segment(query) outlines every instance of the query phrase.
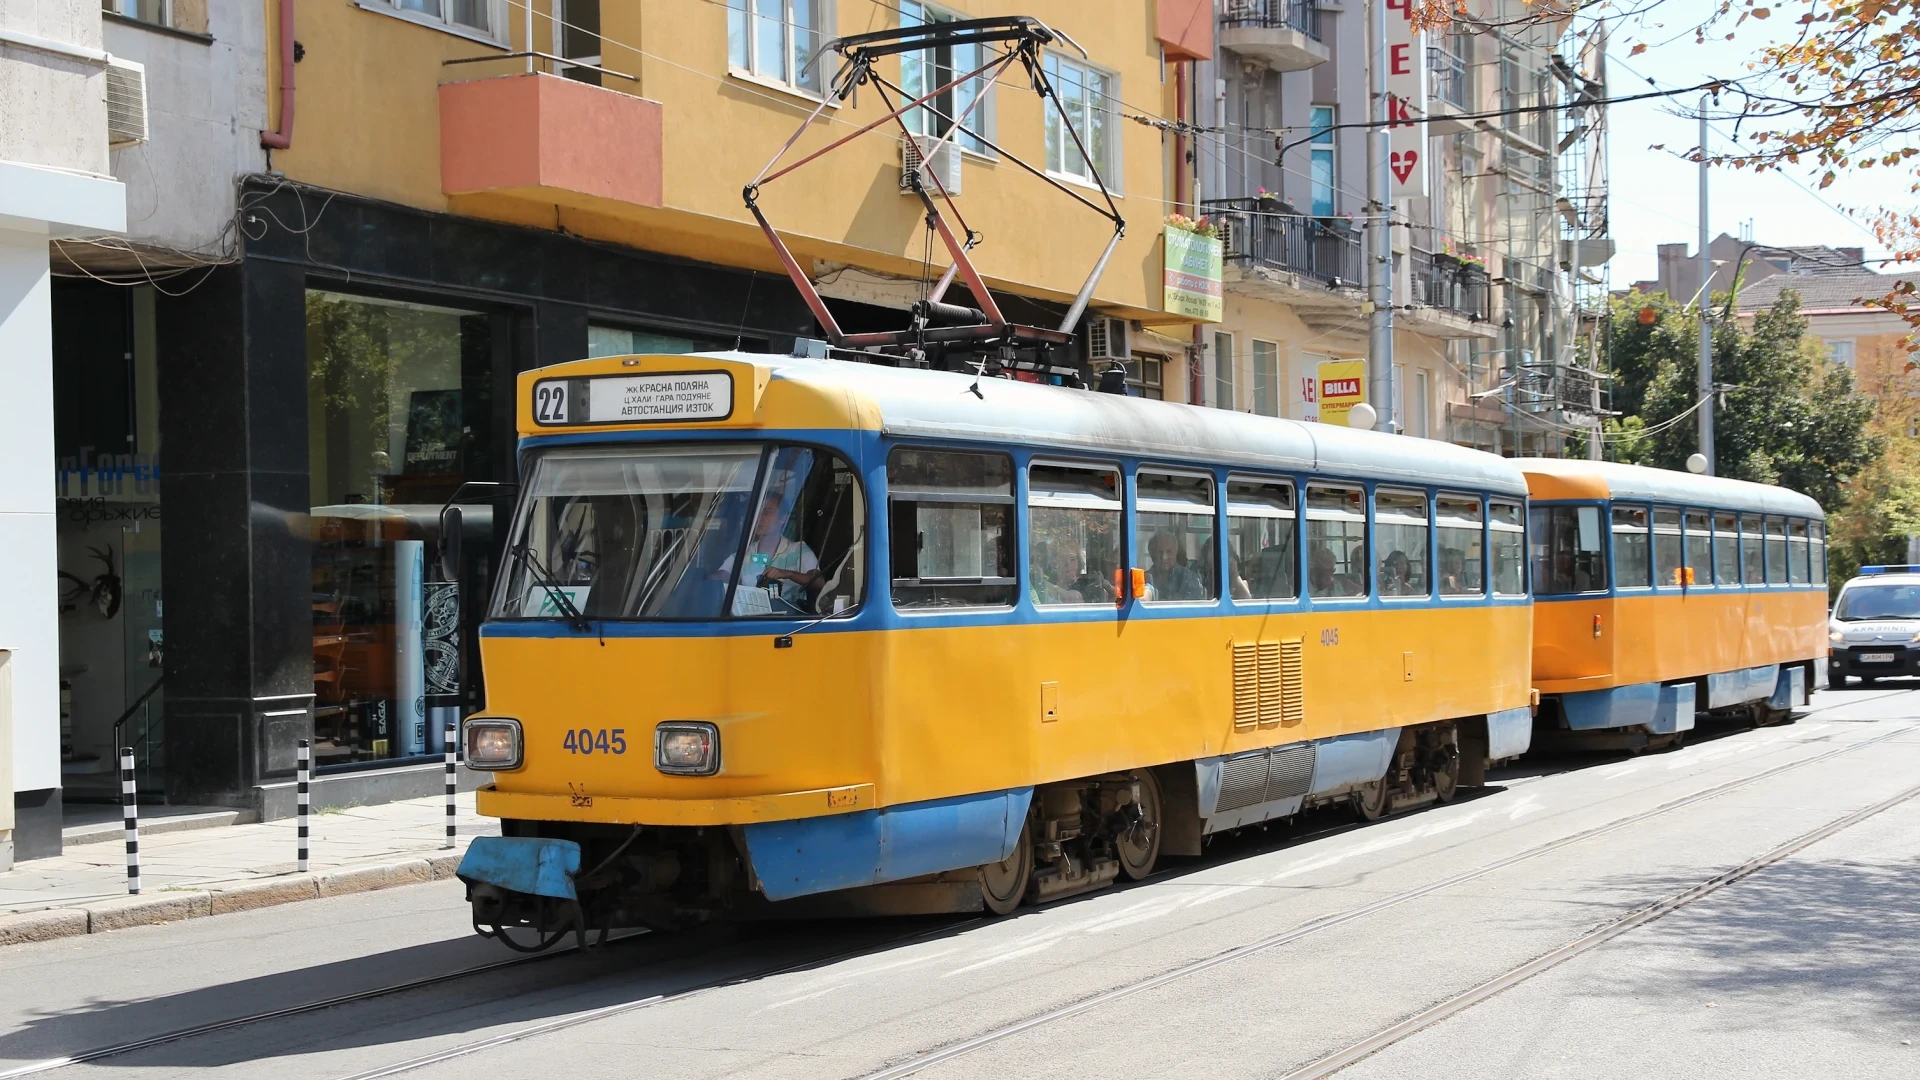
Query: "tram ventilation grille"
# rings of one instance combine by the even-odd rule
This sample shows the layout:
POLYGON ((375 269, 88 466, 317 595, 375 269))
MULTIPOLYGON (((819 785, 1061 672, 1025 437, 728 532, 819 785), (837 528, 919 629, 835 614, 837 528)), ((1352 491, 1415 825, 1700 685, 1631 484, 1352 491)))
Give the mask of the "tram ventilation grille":
POLYGON ((1233 707, 1235 729, 1242 730, 1254 728, 1259 718, 1259 646, 1255 643, 1235 643, 1232 647, 1233 707))
POLYGON ((1238 809, 1265 801, 1268 771, 1268 751, 1260 750, 1229 759, 1222 764, 1219 794, 1216 805, 1216 812, 1238 809))
POLYGON ((1314 747, 1310 742, 1276 749, 1271 756, 1265 798, 1269 801, 1305 795, 1310 789, 1314 766, 1314 747))
POLYGON ((1304 719, 1304 659, 1302 638, 1284 639, 1279 644, 1280 723, 1291 726, 1302 723, 1304 719))
POLYGON ((1236 730, 1300 723, 1304 718, 1303 693, 1304 684, 1302 643, 1299 638, 1273 642, 1235 643, 1232 647, 1233 669, 1234 723, 1236 730))

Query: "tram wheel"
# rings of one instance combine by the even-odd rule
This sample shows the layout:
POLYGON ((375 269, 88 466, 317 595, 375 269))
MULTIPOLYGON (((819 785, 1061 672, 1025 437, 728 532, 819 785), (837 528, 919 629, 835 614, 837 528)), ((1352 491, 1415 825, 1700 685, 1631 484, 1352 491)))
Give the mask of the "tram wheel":
POLYGON ((982 866, 980 872, 982 895, 986 910, 993 915, 1007 915, 1019 907, 1025 898, 1031 878, 1033 863, 1032 846, 1027 828, 1023 827, 1013 854, 1006 860, 982 866))
POLYGON ((1360 820, 1369 822, 1377 820, 1385 814, 1388 802, 1387 784, 1384 778, 1364 785, 1354 794, 1353 808, 1356 815, 1360 820))
POLYGON ((1450 803, 1458 794, 1458 782, 1460 771, 1460 759, 1456 754, 1445 770, 1435 772, 1434 777, 1435 798, 1438 803, 1450 803))
POLYGON ((1130 880, 1140 880, 1148 876, 1155 866, 1161 845, 1163 816, 1160 790, 1151 771, 1142 771, 1133 774, 1139 790, 1139 817, 1130 828, 1115 837, 1115 848, 1122 873, 1130 880))

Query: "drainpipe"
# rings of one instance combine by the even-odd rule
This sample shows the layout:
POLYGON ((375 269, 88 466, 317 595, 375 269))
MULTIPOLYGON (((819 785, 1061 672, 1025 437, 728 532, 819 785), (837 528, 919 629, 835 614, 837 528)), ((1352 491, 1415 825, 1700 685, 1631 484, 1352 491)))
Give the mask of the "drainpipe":
POLYGON ((290 148, 295 114, 295 33, 294 14, 295 0, 278 0, 280 88, 279 116, 276 130, 261 132, 260 144, 269 150, 290 148))

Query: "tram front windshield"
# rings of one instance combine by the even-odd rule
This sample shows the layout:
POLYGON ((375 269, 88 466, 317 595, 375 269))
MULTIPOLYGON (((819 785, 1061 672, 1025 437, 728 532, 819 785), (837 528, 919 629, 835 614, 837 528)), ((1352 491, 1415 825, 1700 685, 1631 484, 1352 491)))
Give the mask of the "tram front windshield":
POLYGON ((1838 621, 1858 621, 1876 619, 1920 619, 1920 586, 1906 585, 1855 585, 1848 588, 1841 598, 1834 616, 1838 621))
POLYGON ((495 619, 683 619, 830 614, 857 602, 862 506, 857 480, 837 455, 802 447, 709 444, 686 446, 551 449, 537 456, 529 469, 492 612, 495 619))

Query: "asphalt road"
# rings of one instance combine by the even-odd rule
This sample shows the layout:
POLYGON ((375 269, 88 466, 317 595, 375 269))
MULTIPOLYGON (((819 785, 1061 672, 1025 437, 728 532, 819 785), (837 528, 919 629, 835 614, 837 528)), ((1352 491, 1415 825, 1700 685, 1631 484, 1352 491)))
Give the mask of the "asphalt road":
MULTIPOLYGON (((361 1077, 408 1065, 407 1076, 760 1078, 1181 1076, 1234 1077, 1918 1077, 1920 1062, 1920 684, 1818 693, 1794 724, 1758 730, 1708 729, 1682 750, 1639 757, 1589 756, 1525 762, 1457 803, 1357 828, 1330 812, 1285 829, 1219 841, 1203 859, 1175 861, 1150 880, 997 919, 919 919, 723 929, 676 939, 635 937, 589 957, 565 955, 464 975, 399 993, 220 1030, 34 1075, 361 1077)), ((501 961, 511 954, 471 934, 457 885, 435 884, 0 950, 0 1077, 45 1059, 501 961)))

